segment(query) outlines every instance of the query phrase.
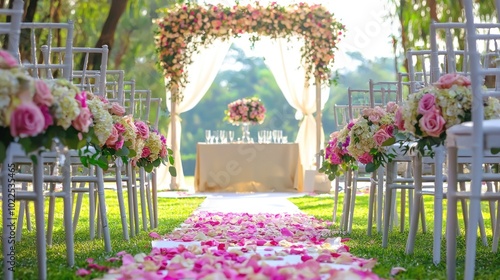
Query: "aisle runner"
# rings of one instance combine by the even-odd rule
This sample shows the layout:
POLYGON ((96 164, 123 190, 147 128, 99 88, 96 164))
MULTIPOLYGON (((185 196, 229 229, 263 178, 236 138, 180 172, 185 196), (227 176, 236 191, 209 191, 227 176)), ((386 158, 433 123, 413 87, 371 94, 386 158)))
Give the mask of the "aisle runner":
POLYGON ((132 256, 126 253, 118 254, 117 259, 121 259, 123 265, 119 268, 111 269, 104 279, 380 279, 371 270, 376 263, 374 259, 361 259, 350 254, 348 247, 341 242, 340 238, 324 238, 332 235, 327 223, 301 213, 284 214, 260 213, 236 213, 196 211, 184 224, 169 235, 163 236, 152 232, 150 236, 155 239, 151 253, 132 256))

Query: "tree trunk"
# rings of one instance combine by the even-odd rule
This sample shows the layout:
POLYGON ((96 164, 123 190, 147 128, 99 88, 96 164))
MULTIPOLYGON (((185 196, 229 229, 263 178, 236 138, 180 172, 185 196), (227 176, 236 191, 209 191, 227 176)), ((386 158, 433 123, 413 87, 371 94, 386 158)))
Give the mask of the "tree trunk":
POLYGON ((120 48, 117 53, 115 53, 114 63, 114 67, 116 68, 120 66, 123 58, 123 57, 127 52, 129 50, 130 42, 130 37, 133 31, 134 30, 128 30, 128 32, 122 37, 122 41, 119 42, 119 43, 120 48))
POLYGON ((430 17, 432 21, 439 22, 439 20, 437 14, 437 9, 436 0, 428 0, 427 3, 428 6, 430 10, 430 17))
MULTIPOLYGON (((104 45, 108 46, 109 51, 111 51, 113 46, 114 40, 114 36, 117 28, 118 22, 120 18, 125 11, 127 6, 128 0, 112 0, 111 3, 110 11, 101 31, 101 34, 95 46, 96 48, 100 48, 104 45)), ((101 62, 101 55, 93 55, 92 53, 89 57, 89 67, 95 70, 99 69, 101 62)), ((83 66, 83 60, 81 64, 83 66)))

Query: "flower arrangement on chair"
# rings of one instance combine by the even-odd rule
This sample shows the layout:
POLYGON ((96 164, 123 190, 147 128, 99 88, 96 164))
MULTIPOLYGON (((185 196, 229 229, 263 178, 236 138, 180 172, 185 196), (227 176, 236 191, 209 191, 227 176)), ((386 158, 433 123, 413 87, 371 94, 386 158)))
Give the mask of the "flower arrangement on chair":
MULTIPOLYGON (((416 139, 417 144, 416 148, 423 154, 427 151, 432 154, 432 147, 442 145, 446 139, 446 130, 452 126, 467 121, 471 121, 472 101, 472 94, 471 83, 469 79, 462 75, 454 73, 442 75, 435 84, 423 88, 417 92, 408 96, 408 100, 405 103, 396 113, 396 122, 399 129, 408 133, 416 139)), ((486 119, 496 118, 500 117, 500 103, 498 99, 490 97, 484 102, 486 119)))
POLYGON ((228 104, 228 110, 225 111, 225 120, 227 120, 232 124, 238 125, 244 123, 257 124, 261 124, 265 119, 266 108, 265 107, 261 100, 256 97, 250 97, 237 100, 228 104))
POLYGON ((354 170, 358 168, 358 163, 364 164, 366 172, 372 172, 391 161, 395 156, 388 147, 396 142, 396 127, 394 121, 395 113, 399 107, 393 102, 389 102, 385 109, 379 107, 363 109, 360 117, 351 121, 342 129, 331 134, 329 142, 323 151, 324 157, 323 163, 319 171, 326 174, 332 180, 350 168, 354 170))
POLYGON ((137 167, 144 167, 146 172, 152 172, 153 169, 163 163, 166 165, 170 163, 169 172, 172 176, 176 176, 176 171, 174 165, 173 151, 169 148, 167 148, 166 142, 166 138, 154 128, 149 131, 148 137, 145 141, 140 157, 137 162, 137 167))
POLYGON ((89 131, 89 127, 92 122, 92 117, 85 101, 85 94, 68 81, 62 79, 52 80, 35 79, 27 74, 13 57, 7 52, 0 49, 0 131, 3 135, 0 142, 0 161, 4 160, 8 146, 13 142, 19 143, 27 154, 42 148, 51 149, 54 139, 58 139, 61 144, 71 149, 76 149, 85 146, 84 138, 89 131))

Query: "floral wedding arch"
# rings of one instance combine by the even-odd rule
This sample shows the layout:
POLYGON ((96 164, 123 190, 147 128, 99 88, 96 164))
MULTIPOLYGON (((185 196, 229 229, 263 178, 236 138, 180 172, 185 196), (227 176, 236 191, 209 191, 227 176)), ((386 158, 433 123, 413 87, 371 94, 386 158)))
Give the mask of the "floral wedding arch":
MULTIPOLYGON (((202 5, 195 3, 188 3, 160 10, 162 17, 157 19, 156 23, 159 27, 155 35, 156 48, 159 56, 159 64, 163 70, 167 89, 171 94, 171 123, 176 116, 175 109, 175 103, 183 99, 183 94, 178 90, 188 84, 186 66, 192 63, 192 57, 200 48, 212 44, 216 39, 227 40, 245 33, 251 34, 251 43, 259 40, 261 35, 273 38, 284 38, 291 40, 295 37, 302 37, 305 43, 301 48, 301 57, 305 70, 305 80, 314 77, 316 88, 316 108, 321 108, 320 93, 321 84, 331 84, 331 66, 334 60, 334 52, 345 29, 344 25, 337 21, 332 14, 323 5, 302 3, 282 6, 275 2, 267 6, 263 6, 257 2, 255 4, 227 6, 221 4, 213 5, 202 5)), ((317 110, 316 117, 317 123, 321 124, 321 110, 317 110)), ((317 136, 317 152, 322 141, 317 136)), ((317 125, 318 136, 321 130, 321 125, 317 125)), ((171 135, 175 139, 175 125, 171 135)), ((174 151, 179 148, 172 145, 174 151)))

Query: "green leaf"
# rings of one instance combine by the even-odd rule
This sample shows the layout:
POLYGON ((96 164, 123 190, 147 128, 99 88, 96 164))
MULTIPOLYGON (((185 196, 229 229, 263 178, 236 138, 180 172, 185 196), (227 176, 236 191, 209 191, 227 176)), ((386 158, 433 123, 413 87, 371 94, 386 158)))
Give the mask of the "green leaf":
POLYGON ((492 148, 491 151, 492 154, 496 154, 500 153, 500 148, 492 148))
POLYGON ((169 172, 172 177, 176 177, 177 175, 176 168, 174 166, 170 166, 169 168, 169 172))
POLYGON ((370 173, 375 171, 376 169, 376 165, 373 163, 369 163, 367 164, 366 164, 365 168, 366 172, 370 173))
POLYGON ((386 140, 386 141, 382 143, 382 146, 390 146, 394 144, 395 142, 396 144, 396 139, 393 137, 390 138, 386 140))
POLYGON ((144 166, 145 171, 149 173, 151 173, 153 171, 154 167, 154 165, 152 164, 148 164, 144 166))

